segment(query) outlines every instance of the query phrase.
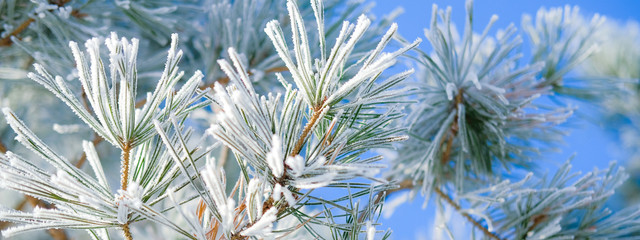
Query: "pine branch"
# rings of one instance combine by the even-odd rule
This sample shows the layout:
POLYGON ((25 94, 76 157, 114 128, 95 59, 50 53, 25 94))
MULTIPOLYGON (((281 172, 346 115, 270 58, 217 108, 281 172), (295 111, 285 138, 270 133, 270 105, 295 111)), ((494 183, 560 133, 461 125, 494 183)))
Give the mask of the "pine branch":
MULTIPOLYGON (((359 177, 376 179, 375 175, 382 166, 375 163, 380 157, 360 158, 361 154, 373 148, 390 147, 390 143, 406 138, 397 135, 401 130, 389 126, 391 121, 400 117, 400 112, 388 105, 399 103, 397 91, 388 90, 412 74, 412 70, 391 76, 383 83, 379 78, 384 70, 395 64, 397 58, 418 44, 418 40, 392 53, 382 53, 385 47, 397 30, 394 23, 374 49, 363 54, 354 54, 356 44, 364 35, 371 22, 366 16, 360 16, 355 24, 344 22, 335 43, 328 56, 324 45, 325 35, 323 27, 322 1, 312 1, 312 7, 315 14, 322 59, 314 60, 311 50, 317 47, 310 43, 303 19, 295 1, 288 1, 287 8, 291 17, 290 22, 294 47, 288 49, 279 21, 269 21, 265 30, 275 46, 279 56, 291 74, 292 84, 281 74, 276 74, 285 89, 284 94, 258 95, 252 85, 252 79, 235 49, 229 49, 229 57, 233 64, 223 60, 219 61, 220 67, 229 77, 229 84, 225 87, 218 82, 214 86, 214 96, 210 98, 222 109, 209 132, 239 157, 238 161, 245 166, 243 179, 250 182, 244 191, 247 195, 237 208, 232 202, 234 209, 243 209, 246 213, 225 211, 229 203, 218 179, 221 174, 212 169, 204 171, 205 182, 214 196, 211 208, 218 221, 243 221, 239 224, 223 226, 223 231, 232 239, 261 238, 272 231, 271 225, 277 219, 290 215, 296 216, 301 223, 310 216, 298 216, 298 208, 307 205, 324 205, 326 220, 313 218, 309 222, 328 226, 335 235, 358 236, 364 223, 357 221, 361 212, 353 199, 378 191, 386 187, 349 182, 359 177), (329 185, 350 190, 353 183, 360 191, 332 200, 322 196, 310 196, 312 191, 329 185), (343 226, 333 221, 338 217, 347 219, 350 226, 343 226), (367 113, 377 110, 380 116, 373 117, 367 113), (333 210, 344 212, 333 216, 333 210), (352 201, 342 206, 341 201, 352 201), (343 69, 352 69, 347 75, 343 69)), ((307 229, 317 238, 313 230, 307 229)))
MULTIPOLYGON (((39 206, 45 206, 45 201, 41 200, 25 194, 23 198, 13 209, 21 211, 26 207, 26 203, 31 203, 32 207, 39 206)), ((60 229, 50 229, 46 231, 55 239, 58 240, 63 240, 68 238, 64 230, 60 229)), ((86 152, 83 152, 79 158, 75 161, 74 166, 78 168, 82 168, 87 158, 86 152)), ((94 147, 105 140, 98 135, 94 133, 94 139, 91 141, 94 147)), ((92 110, 89 106, 86 100, 86 94, 84 90, 82 92, 82 97, 83 103, 88 112, 92 112, 92 110)), ((11 225, 11 222, 0 222, 0 229, 5 229, 11 225)), ((5 154, 7 150, 6 146, 0 141, 0 153, 5 154)), ((65 3, 68 1, 62 1, 65 3)))
MULTIPOLYGON (((469 222, 475 227, 480 230, 488 237, 492 239, 499 240, 503 239, 496 234, 490 231, 468 214, 462 211, 461 206, 454 202, 447 194, 443 192, 437 187, 433 188, 433 190, 438 196, 446 201, 450 205, 469 222)), ((373 205, 375 205, 381 202, 393 193, 396 192, 408 189, 412 189, 416 186, 422 185, 419 183, 415 184, 410 180, 403 180, 402 182, 398 183, 398 187, 389 190, 377 192, 373 205)), ((365 215, 362 215, 359 221, 364 221, 365 215)))
MULTIPOLYGON (((26 203, 30 203, 34 207, 38 206, 48 208, 54 208, 56 207, 47 206, 44 201, 25 194, 23 199, 14 209, 18 210, 22 210, 26 207, 26 203)), ((48 229, 47 231, 50 236, 55 240, 64 240, 68 239, 66 232, 62 229, 48 229)), ((9 227, 12 223, 10 222, 0 221, 0 230, 3 230, 9 227)), ((0 140, 0 153, 5 154, 8 150, 4 144, 0 140)))
MULTIPOLYGON (((292 151, 288 156, 294 157, 299 154, 302 149, 307 138, 318 121, 323 112, 323 107, 324 101, 317 105, 313 107, 313 111, 309 120, 305 126, 300 136, 297 140, 292 151)), ((250 236, 245 236, 240 233, 245 230, 250 228, 258 221, 248 224, 231 236, 231 240, 238 240, 249 239, 250 236)), ((262 208, 262 212, 265 212, 273 207, 277 202, 272 195, 263 203, 262 208)), ((284 186, 286 186, 285 181, 288 179, 286 174, 287 168, 283 168, 284 171, 281 177, 275 179, 275 182, 284 186)), ((284 201, 277 206, 277 215, 279 215, 285 211, 290 206, 286 201, 284 201)), ((294 190, 299 192, 299 187, 294 190)), ((289 68, 285 68, 286 71, 289 68)), ((283 165, 285 164, 283 161, 283 165)))
MULTIPOLYGON (((122 76, 127 76, 111 86, 106 83, 106 72, 101 64, 100 77, 95 77, 95 72, 88 73, 89 66, 75 41, 70 44, 75 57, 83 88, 88 94, 90 109, 81 103, 59 76, 53 77, 40 65, 35 65, 36 73, 27 75, 54 93, 62 100, 101 137, 92 142, 84 141, 83 145, 86 161, 90 162, 95 178, 76 167, 85 161, 78 161, 75 166, 51 149, 20 121, 9 108, 3 109, 9 125, 19 135, 17 139, 57 169, 56 174, 52 175, 30 163, 25 159, 15 154, 2 155, 1 170, 9 188, 34 196, 66 208, 56 209, 38 208, 32 213, 14 211, 4 212, 2 218, 25 224, 2 232, 7 236, 35 229, 62 228, 87 229, 102 229, 120 226, 126 239, 132 239, 128 223, 143 218, 152 219, 173 229, 185 236, 192 238, 189 233, 173 223, 156 217, 159 213, 150 207, 166 198, 166 191, 179 174, 170 162, 157 160, 167 152, 157 144, 152 143, 155 136, 153 121, 164 121, 162 125, 167 125, 169 120, 175 123, 174 118, 185 119, 190 112, 206 105, 209 101, 199 102, 204 93, 195 93, 202 76, 199 71, 185 83, 180 90, 172 95, 172 89, 182 76, 177 67, 183 52, 177 50, 177 35, 173 35, 165 69, 154 94, 148 94, 149 102, 141 109, 135 109, 136 69, 137 39, 119 39, 115 33, 105 42, 111 53, 112 80, 122 76), (115 202, 95 147, 103 138, 122 150, 121 188, 116 195, 115 202), (152 163, 143 169, 136 169, 130 174, 132 164, 139 168, 139 158, 131 159, 131 149, 143 145, 138 153, 146 156, 141 158, 152 163), (54 184, 50 185, 41 179, 51 179, 54 184), (43 191, 39 186, 44 185, 52 189, 43 191), (139 178, 154 177, 154 182, 139 178), (112 109, 116 109, 119 116, 115 117, 112 109), (163 176, 152 176, 162 171, 163 176), (117 93, 110 96, 107 92, 117 93), (160 104, 166 105, 160 109, 160 104)), ((100 62, 99 40, 95 38, 88 41, 86 45, 91 56, 91 63, 100 62)))
MULTIPOLYGON (((13 42, 10 37, 16 36, 21 33, 29 27, 31 23, 35 22, 35 18, 28 18, 24 21, 16 28, 10 33, 6 36, 4 38, 0 39, 0 47, 6 47, 10 46, 14 43, 13 42)), ((58 1, 51 1, 59 7, 63 7, 66 3, 70 2, 70 0, 60 0, 58 1)), ((73 10, 72 14, 70 15, 77 17, 83 17, 87 15, 85 15, 80 13, 76 10, 73 10)))
MULTIPOLYGON (((12 209, 14 209, 22 211, 26 206, 26 202, 27 203, 31 202, 31 199, 36 199, 30 196, 26 195, 25 195, 23 199, 12 209)), ((79 158, 75 161, 74 166, 78 168, 82 168, 82 167, 86 161, 87 156, 85 151, 83 152, 79 158)), ((95 146, 104 141, 104 139, 97 135, 95 135, 93 141, 92 139, 92 144, 95 146)), ((12 224, 9 222, 0 222, 0 229, 4 229, 10 225, 12 224)), ((43 200, 38 200, 38 203, 31 206, 41 205, 39 204, 44 204, 43 200)), ((2 154, 6 153, 6 149, 5 151, 0 151, 2 154)), ((0 141, 0 146, 5 146, 1 143, 0 141)))
MULTIPOLYGON (((451 125, 450 130, 450 134, 448 134, 445 150, 442 154, 441 162, 443 165, 448 163, 450 159, 453 144, 453 140, 456 136, 458 132, 458 110, 459 106, 463 103, 463 91, 460 89, 454 99, 453 106, 455 110, 456 116, 454 116, 454 121, 451 125)), ((475 227, 480 230, 488 237, 496 240, 500 240, 502 239, 490 231, 468 214, 462 211, 461 206, 456 203, 445 193, 437 186, 432 189, 440 198, 445 200, 449 204, 469 222, 475 227)), ((440 145, 444 144, 444 138, 440 145)), ((456 164, 462 164, 461 162, 456 164)))
MULTIPOLYGON (((617 184, 595 187, 600 179, 587 177, 589 183, 564 184, 534 185, 521 192, 517 185, 492 182, 501 166, 524 166, 531 141, 552 142, 545 131, 568 116, 562 110, 541 114, 527 109, 538 96, 563 89, 563 75, 591 51, 588 44, 555 58, 558 48, 539 48, 554 53, 540 59, 569 59, 567 65, 547 62, 520 66, 520 37, 513 26, 500 31, 493 42, 487 34, 498 17, 492 17, 483 34, 475 34, 472 25, 472 1, 467 2, 468 16, 464 34, 457 34, 452 26, 450 10, 433 11, 431 28, 425 32, 435 51, 417 57, 426 70, 424 96, 414 96, 419 100, 410 115, 410 134, 415 136, 399 156, 394 171, 386 181, 378 178, 381 156, 369 157, 367 152, 373 149, 391 147, 393 142, 404 140, 402 126, 392 124, 405 115, 393 105, 402 105, 408 94, 396 85, 413 73, 408 71, 382 81, 383 71, 396 63, 396 58, 418 44, 413 44, 390 54, 382 53, 398 28, 394 23, 376 47, 366 32, 371 23, 364 13, 354 25, 346 21, 356 7, 349 6, 342 16, 323 15, 323 1, 312 0, 310 5, 316 18, 315 26, 306 16, 311 10, 300 11, 295 0, 286 3, 290 18, 263 6, 284 7, 277 0, 253 5, 254 1, 217 1, 207 21, 219 19, 213 27, 224 31, 206 35, 210 39, 199 41, 200 35, 189 35, 195 46, 188 55, 199 61, 204 50, 215 50, 204 62, 211 84, 200 85, 199 80, 189 80, 179 92, 173 90, 183 75, 177 68, 182 52, 177 53, 173 35, 167 64, 155 92, 145 99, 137 98, 137 40, 120 42, 115 34, 109 40, 110 64, 103 63, 96 38, 88 42, 91 68, 75 43, 71 44, 83 91, 80 102, 62 77, 53 77, 40 66, 30 76, 53 92, 97 133, 93 140, 83 142, 84 152, 76 162, 70 162, 52 150, 10 112, 11 126, 21 138, 15 138, 57 169, 54 175, 16 154, 0 155, 0 172, 8 188, 27 194, 19 209, 30 203, 37 207, 33 212, 3 211, 1 217, 25 225, 2 232, 8 236, 35 229, 56 228, 89 229, 100 240, 94 229, 121 228, 125 239, 132 239, 130 223, 147 220, 164 225, 189 239, 257 239, 286 236, 303 227, 315 238, 323 238, 311 225, 326 227, 334 238, 358 237, 365 233, 369 240, 376 234, 376 214, 386 197, 398 191, 422 187, 423 192, 444 200, 458 212, 488 239, 598 236, 605 238, 633 236, 640 228, 632 225, 640 217, 640 210, 613 215, 601 209, 617 184), (186 148, 192 132, 183 125, 192 110, 210 104, 201 102, 207 88, 213 88, 215 96, 205 96, 224 111, 216 113, 209 133, 223 143, 218 162, 208 158, 206 170, 199 169, 196 160, 211 156, 186 148), (120 189, 114 198, 95 147, 105 140, 121 149, 120 189), (226 195, 227 179, 220 167, 228 158, 229 150, 235 154, 242 172, 231 194, 226 195), (263 73, 291 72, 276 75, 286 91, 267 94, 255 90, 253 85, 263 73), (264 25, 283 63, 276 63, 275 53, 263 45, 267 39, 243 36, 247 30, 264 25), (313 190, 325 187, 350 191, 337 198, 312 195, 313 190), (182 204, 200 198, 196 222, 181 210, 182 204), (190 185, 198 195, 175 200, 173 194, 190 185), (232 46, 228 57, 234 64, 220 63, 220 69, 210 65, 232 46), (351 181, 355 179, 387 182, 397 178, 396 187, 351 181), (309 214, 302 212, 304 206, 323 206, 325 212, 309 214), (281 225, 286 217, 297 218, 296 228, 281 225), (181 214, 187 224, 185 229, 177 225, 173 214, 181 214), (463 191, 486 183, 491 190, 463 191), (366 194, 369 198, 363 211, 357 201, 366 194), (267 23, 263 17, 274 12, 279 19, 267 23), (325 32, 325 19, 338 21, 325 32), (319 34, 310 36, 306 29, 310 23, 319 34), (81 169, 86 162, 92 166, 93 175, 81 169), (293 32, 291 40, 284 37, 282 27, 293 32), (168 199, 173 203, 172 207, 157 210, 168 199), (505 201, 530 194, 526 201, 505 201), (327 49, 327 39, 336 41, 334 48, 327 49), (479 184, 468 180, 475 177, 488 181, 479 184), (511 210, 525 205, 526 213, 511 210), (503 212, 486 210, 494 206, 500 207, 503 212), (578 227, 572 219, 581 219, 578 227)), ((169 18, 180 7, 171 1, 124 2, 117 6, 161 46, 178 18, 169 18)), ((32 37, 33 22, 46 23, 33 16, 0 39, 0 46, 10 46, 12 39, 32 37)), ((49 0, 45 9, 61 7, 70 0, 49 0)), ((605 183, 624 181, 612 171, 613 181, 606 175, 605 183)), ((542 41, 541 47, 556 42, 569 46, 572 41, 542 41)), ((87 15, 74 11, 62 14, 79 18, 87 15)), ((53 49, 53 45, 46 41, 40 47, 53 49)), ((59 33, 60 39, 79 39, 59 33)), ((69 7, 41 13, 69 11, 69 7)), ((14 46, 33 43, 16 40, 14 46)), ((0 152, 6 152, 6 147, 0 141, 0 152)), ((56 229, 48 233, 58 240, 56 229)), ((30 15, 11 20, 18 23, 30 15)), ((45 51, 42 56, 58 60, 45 51)), ((578 15, 573 9, 565 15, 578 15)))
MULTIPOLYGON (((16 36, 26 29, 31 23, 35 21, 33 18, 28 18, 13 31, 8 35, 0 40, 0 46, 12 46, 11 36, 16 36)), ((32 203, 33 207, 45 204, 42 200, 36 199, 25 194, 23 200, 13 208, 17 210, 23 210, 27 202, 32 203), (32 201, 36 200, 36 202, 32 201)), ((54 239, 66 239, 66 235, 63 230, 57 229, 48 230, 54 239), (65 238, 60 237, 65 235, 65 238)), ((84 164, 86 160, 86 154, 84 151, 80 157, 74 164, 77 168, 81 168, 84 164)), ((82 101, 86 109, 90 112, 92 111, 87 102, 86 93, 83 88, 82 95, 82 101)), ((86 14, 82 14, 75 8, 70 15, 80 18, 86 17, 86 14)), ((71 1, 67 0, 61 0, 57 1, 51 1, 59 7, 61 7, 71 1)), ((31 67, 35 59, 31 56, 29 56, 28 60, 24 67, 25 69, 31 67)), ((93 145, 95 146, 104 140, 98 135, 96 135, 92 141, 93 145)), ((6 146, 0 141, 0 152, 4 154, 7 150, 6 146)), ((4 229, 10 225, 10 222, 0 222, 0 229, 4 229)))
MULTIPOLYGON (((294 157, 299 154, 302 149, 307 138, 312 129, 316 124, 322 114, 323 110, 322 106, 324 103, 324 101, 317 106, 314 106, 312 115, 295 144, 295 147, 289 155, 290 156, 294 157)), ((263 203, 262 208, 264 212, 274 206, 276 202, 272 195, 263 203)), ((239 234, 243 230, 251 227, 254 224, 249 224, 239 231, 237 235, 233 235, 231 239, 241 240, 242 239, 248 239, 250 236, 244 236, 239 234)), ((281 177, 275 180, 278 183, 286 186, 285 182, 287 177, 286 172, 287 168, 284 168, 284 172, 281 177)), ((282 204, 278 205, 278 215, 282 213, 289 207, 287 202, 285 200, 282 204)), ((294 191, 299 191, 298 187, 294 191)))

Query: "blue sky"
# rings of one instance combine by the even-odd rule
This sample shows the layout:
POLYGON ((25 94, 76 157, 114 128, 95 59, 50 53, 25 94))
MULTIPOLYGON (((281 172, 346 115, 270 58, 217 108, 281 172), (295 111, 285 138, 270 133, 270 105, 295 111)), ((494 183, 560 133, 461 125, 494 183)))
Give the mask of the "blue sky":
MULTIPOLYGON (((565 144, 560 147, 561 152, 546 154, 542 157, 543 166, 552 169, 561 164, 575 153, 577 157, 572 161, 575 171, 587 172, 596 167, 601 169, 607 167, 611 160, 624 161, 615 141, 616 137, 602 128, 602 123, 598 121, 597 110, 590 106, 576 101, 568 101, 572 105, 577 106, 580 114, 596 120, 590 120, 575 116, 569 119, 573 126, 566 128, 570 133, 565 139, 565 144)), ((482 30, 493 14, 499 15, 499 19, 494 26, 493 31, 503 28, 512 23, 519 27, 521 22, 522 13, 534 16, 540 7, 559 7, 567 4, 579 6, 582 14, 588 16, 598 13, 612 19, 623 22, 630 20, 638 21, 640 17, 640 1, 573 1, 529 0, 525 1, 493 0, 479 0, 474 2, 474 28, 477 32, 482 30)), ((372 12, 377 16, 382 16, 398 7, 402 7, 405 12, 396 19, 399 26, 399 33, 409 40, 419 37, 423 38, 423 29, 427 26, 430 19, 432 4, 437 4, 439 8, 452 7, 454 20, 459 29, 462 29, 465 12, 464 1, 460 0, 456 1, 386 0, 378 0, 372 12)), ((404 204, 397 208, 393 216, 388 219, 383 219, 380 229, 393 228, 392 239, 432 239, 430 232, 434 219, 434 212, 435 204, 429 204, 426 210, 421 208, 424 200, 418 196, 413 202, 404 204)), ((420 49, 429 49, 429 43, 425 41, 421 44, 420 49)))

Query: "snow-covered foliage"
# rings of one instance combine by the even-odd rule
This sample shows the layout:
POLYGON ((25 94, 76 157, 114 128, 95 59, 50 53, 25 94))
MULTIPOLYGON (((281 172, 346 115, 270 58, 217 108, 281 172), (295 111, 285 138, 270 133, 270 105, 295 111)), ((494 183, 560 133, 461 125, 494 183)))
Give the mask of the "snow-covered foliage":
POLYGON ((632 239, 640 234, 640 211, 636 205, 613 212, 606 203, 629 176, 617 165, 585 174, 571 173, 569 161, 547 177, 535 163, 544 147, 555 146, 562 139, 558 126, 577 110, 556 105, 540 107, 540 99, 553 94, 602 103, 618 115, 637 106, 637 95, 625 88, 638 85, 638 25, 619 26, 596 15, 589 20, 574 7, 541 9, 535 17, 523 16, 521 32, 513 24, 492 34, 497 15, 479 32, 474 28, 473 1, 467 1, 464 31, 458 32, 452 21, 452 9, 433 7, 430 24, 424 34, 429 46, 417 48, 421 40, 405 41, 393 20, 398 11, 378 20, 368 12, 371 6, 360 1, 314 0, 241 0, 138 1, 0 0, 0 103, 7 123, 0 124, 0 189, 0 218, 3 238, 42 236, 57 239, 360 239, 388 239, 392 232, 378 222, 387 196, 406 189, 412 192, 388 204, 393 209, 419 193, 436 203, 438 226, 452 238, 461 234, 448 229, 453 223, 445 212, 455 210, 472 228, 463 236, 481 239, 632 239), (522 36, 531 44, 531 58, 526 58, 522 36), (587 78, 569 78, 576 68, 587 78), (604 91, 614 93, 616 97, 605 97, 604 91), (400 63, 410 63, 419 73, 400 63), (48 235, 31 235, 46 230, 48 235))

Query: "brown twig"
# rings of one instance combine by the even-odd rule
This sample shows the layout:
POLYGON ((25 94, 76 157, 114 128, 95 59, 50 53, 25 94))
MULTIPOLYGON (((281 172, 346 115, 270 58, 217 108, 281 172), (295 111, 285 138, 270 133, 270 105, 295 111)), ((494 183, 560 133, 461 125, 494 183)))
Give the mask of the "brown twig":
POLYGON ((4 154, 6 153, 8 149, 7 148, 5 144, 0 141, 0 151, 3 155, 4 154))
MULTIPOLYGON (((1 39, 0 40, 0 46, 11 46, 13 43, 11 39, 12 36, 16 36, 25 30, 29 27, 31 23, 35 22, 35 18, 29 18, 24 21, 8 35, 1 39)), ((58 7, 62 7, 67 3, 71 1, 69 0, 51 0, 49 2, 58 6, 58 7)), ((72 10, 72 16, 79 17, 79 18, 87 16, 86 14, 83 14, 76 10, 72 10)))
POLYGON ((81 98, 83 106, 89 113, 93 112, 93 111, 89 105, 88 99, 87 98, 87 94, 83 87, 82 89, 81 98))
POLYGON ((62 7, 63 6, 67 3, 71 1, 69 0, 49 0, 49 3, 57 5, 58 7, 62 7))
MULTIPOLYGON (((127 191, 128 183, 130 159, 130 152, 132 149, 130 142, 127 142, 123 144, 122 150, 121 173, 121 188, 123 191, 127 191)), ((127 221, 126 223, 122 224, 122 228, 124 237, 128 240, 132 240, 132 236, 130 230, 129 223, 131 222, 127 221)))
POLYGON ((123 144, 122 150, 121 169, 121 189, 126 192, 128 185, 129 170, 130 160, 130 153, 132 149, 130 143, 128 142, 123 144))
MULTIPOLYGON (((491 232, 467 213, 463 212, 461 206, 456 203, 447 195, 438 188, 434 188, 434 190, 439 197, 443 199, 475 227, 482 231, 485 235, 495 240, 502 240, 499 236, 491 232)), ((404 180, 398 184, 398 188, 391 189, 384 191, 378 192, 374 201, 374 205, 379 203, 392 193, 397 192, 402 190, 411 189, 414 187, 412 180, 404 180)), ((361 215, 359 219, 360 222, 364 221, 365 215, 361 215)))
MULTIPOLYGON (((448 135, 446 139, 446 148, 444 152, 443 151, 443 156, 441 159, 441 164, 443 165, 447 163, 450 159, 450 155, 452 150, 453 141, 456 134, 453 129, 453 125, 454 126, 458 125, 456 123, 457 118, 456 118, 453 123, 451 129, 452 134, 448 134, 448 135)), ((441 142, 444 143, 444 142, 445 141, 441 142)))
POLYGON ((15 29, 8 35, 0 40, 0 46, 9 46, 13 43, 11 39, 12 36, 15 36, 25 30, 29 25, 35 21, 33 18, 29 18, 23 22, 15 29))
POLYGON ((319 119, 323 111, 322 107, 322 104, 319 104, 320 107, 314 107, 314 110, 312 115, 308 122, 304 128, 302 133, 300 137, 294 146, 294 148, 291 153, 290 156, 294 156, 299 154, 302 149, 307 138, 313 127, 319 119))
POLYGON ((129 222, 128 222, 122 225, 122 227, 124 236, 126 240, 131 240, 133 239, 130 231, 129 222))
POLYGON ((434 190, 438 196, 442 199, 443 199, 450 205, 468 221, 487 236, 492 239, 498 240, 502 239, 497 235, 493 233, 486 228, 467 213, 463 212, 461 206, 454 202, 448 195, 438 188, 434 188, 434 190))
POLYGON ((446 142, 445 150, 442 155, 441 162, 443 165, 448 163, 450 159, 451 153, 452 151, 453 141, 457 135, 458 131, 458 118, 459 120, 458 112, 459 104, 463 104, 463 90, 459 89, 457 95, 456 93, 455 99, 453 105, 453 110, 456 111, 453 122, 450 126, 450 131, 447 135, 446 139, 440 142, 440 148, 446 142))

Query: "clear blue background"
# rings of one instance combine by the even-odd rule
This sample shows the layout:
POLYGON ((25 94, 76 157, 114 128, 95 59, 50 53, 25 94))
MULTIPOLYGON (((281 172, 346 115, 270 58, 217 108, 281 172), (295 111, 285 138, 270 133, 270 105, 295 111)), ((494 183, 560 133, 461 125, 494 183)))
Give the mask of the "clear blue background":
MULTIPOLYGON (((572 126, 564 128, 570 132, 565 139, 565 145, 560 146, 561 152, 546 154, 539 160, 543 163, 542 167, 553 169, 564 162, 573 154, 578 154, 572 162, 574 171, 588 172, 596 167, 601 169, 607 167, 610 161, 617 160, 624 165, 624 154, 617 145, 617 138, 614 134, 603 127, 602 120, 598 119, 597 109, 588 105, 574 101, 569 103, 580 108, 576 112, 587 117, 573 116, 568 120, 572 126)), ((573 1, 529 0, 525 1, 505 0, 479 0, 474 2, 474 31, 481 31, 494 13, 500 17, 494 26, 493 33, 498 29, 503 28, 511 23, 520 28, 521 18, 524 13, 534 16, 540 7, 559 7, 567 4, 579 6, 582 14, 589 17, 596 13, 621 22, 631 20, 638 21, 640 17, 640 1, 573 1)), ((399 26, 399 33, 409 40, 419 37, 424 39, 423 30, 429 23, 433 3, 437 4, 440 9, 451 6, 453 11, 452 16, 459 30, 463 29, 463 22, 465 15, 465 1, 431 1, 409 0, 378 0, 372 12, 377 16, 383 16, 400 6, 405 12, 396 19, 399 26)), ((391 218, 381 220, 382 226, 377 229, 393 229, 392 239, 432 239, 431 231, 435 217, 434 212, 435 204, 428 205, 427 209, 422 209, 424 198, 418 197, 412 202, 406 203, 397 208, 391 218)), ((430 44, 426 41, 422 42, 420 49, 430 49, 430 44)), ((525 55, 525 60, 530 56, 525 55)), ((393 199, 392 195, 389 200, 393 199)))

